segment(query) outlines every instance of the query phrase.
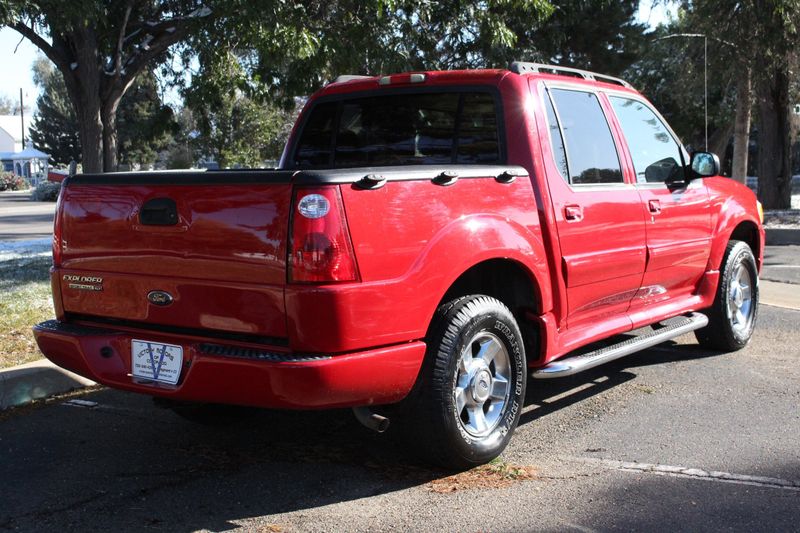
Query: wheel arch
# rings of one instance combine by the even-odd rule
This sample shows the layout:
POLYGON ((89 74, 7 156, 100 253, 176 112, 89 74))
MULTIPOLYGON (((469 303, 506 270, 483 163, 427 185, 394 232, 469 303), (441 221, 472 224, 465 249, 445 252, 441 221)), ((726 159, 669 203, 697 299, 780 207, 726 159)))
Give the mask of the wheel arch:
POLYGON ((717 231, 713 243, 708 266, 710 270, 720 270, 728 243, 733 240, 743 241, 749 245, 755 257, 758 269, 760 270, 763 257, 761 251, 763 246, 761 233, 757 224, 753 221, 747 218, 740 218, 735 221, 731 221, 722 228, 717 231))
POLYGON ((753 221, 745 220, 739 223, 733 230, 728 240, 736 240, 745 242, 749 245, 755 257, 757 266, 760 271, 762 259, 760 252, 761 241, 757 225, 753 221))
POLYGON ((544 336, 540 334, 540 323, 534 318, 542 313, 543 299, 542 289, 534 274, 524 264, 509 258, 493 258, 478 262, 466 270, 453 281, 440 300, 436 307, 458 298, 475 294, 480 294, 492 297, 506 305, 515 317, 522 333, 528 360, 537 360, 542 349, 541 340, 544 336))

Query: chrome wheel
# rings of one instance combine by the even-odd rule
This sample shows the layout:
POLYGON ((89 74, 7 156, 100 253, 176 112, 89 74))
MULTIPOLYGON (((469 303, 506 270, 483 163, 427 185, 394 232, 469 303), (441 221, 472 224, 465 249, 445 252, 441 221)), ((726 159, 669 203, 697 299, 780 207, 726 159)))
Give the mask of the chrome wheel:
POLYGON ((740 263, 734 272, 729 286, 727 312, 732 329, 737 332, 743 332, 750 328, 754 313, 753 296, 752 285, 753 281, 749 271, 745 264, 740 263))
POLYGON ((466 432, 475 437, 483 437, 492 432, 500 423, 504 408, 509 399, 510 392, 511 363, 509 353, 504 343, 493 333, 482 331, 475 335, 462 351, 456 369, 456 385, 454 391, 454 403, 456 412, 462 426, 466 432))

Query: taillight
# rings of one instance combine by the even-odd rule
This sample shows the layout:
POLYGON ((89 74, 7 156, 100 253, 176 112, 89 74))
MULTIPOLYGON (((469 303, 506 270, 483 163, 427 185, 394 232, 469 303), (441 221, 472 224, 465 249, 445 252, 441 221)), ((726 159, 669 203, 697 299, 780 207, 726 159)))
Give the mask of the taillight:
POLYGON ((63 252, 63 243, 62 239, 63 225, 63 215, 62 211, 63 197, 65 193, 65 183, 62 182, 57 200, 54 220, 53 243, 52 247, 53 267, 60 267, 62 262, 63 252))
POLYGON ((295 188, 292 207, 288 264, 289 268, 289 282, 318 283, 349 281, 358 281, 358 274, 355 257, 347 226, 341 194, 338 185, 328 187, 295 188))

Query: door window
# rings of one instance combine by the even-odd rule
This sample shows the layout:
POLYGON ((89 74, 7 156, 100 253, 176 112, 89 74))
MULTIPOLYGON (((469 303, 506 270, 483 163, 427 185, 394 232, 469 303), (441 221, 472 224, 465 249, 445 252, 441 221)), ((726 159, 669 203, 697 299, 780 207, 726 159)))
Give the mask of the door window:
POLYGON ((640 101, 611 95, 610 100, 624 133, 639 183, 660 183, 684 179, 684 171, 680 148, 666 127, 650 108, 640 101))
POLYGON ((577 184, 623 183, 623 178, 618 156, 612 135, 604 114, 596 95, 588 92, 553 88, 550 92, 560 120, 560 127, 565 145, 569 183, 577 184))

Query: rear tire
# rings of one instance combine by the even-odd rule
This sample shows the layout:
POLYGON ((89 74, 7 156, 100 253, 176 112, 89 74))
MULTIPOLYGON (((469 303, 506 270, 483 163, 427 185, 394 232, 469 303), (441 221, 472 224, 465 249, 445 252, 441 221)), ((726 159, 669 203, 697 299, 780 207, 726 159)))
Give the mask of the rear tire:
POLYGON ((444 305, 437 311, 427 340, 428 350, 417 384, 400 409, 402 438, 426 462, 453 469, 467 469, 494 459, 505 449, 518 423, 523 405, 527 380, 525 354, 520 330, 511 312, 499 300, 486 296, 475 295, 457 299, 444 305))
POLYGON ((721 268, 719 285, 712 307, 704 311, 709 319, 709 324, 705 327, 695 331, 695 335, 701 346, 714 350, 730 352, 738 350, 747 345, 753 333, 757 318, 759 294, 758 281, 758 271, 753 253, 746 242, 732 240, 727 245, 721 268))

